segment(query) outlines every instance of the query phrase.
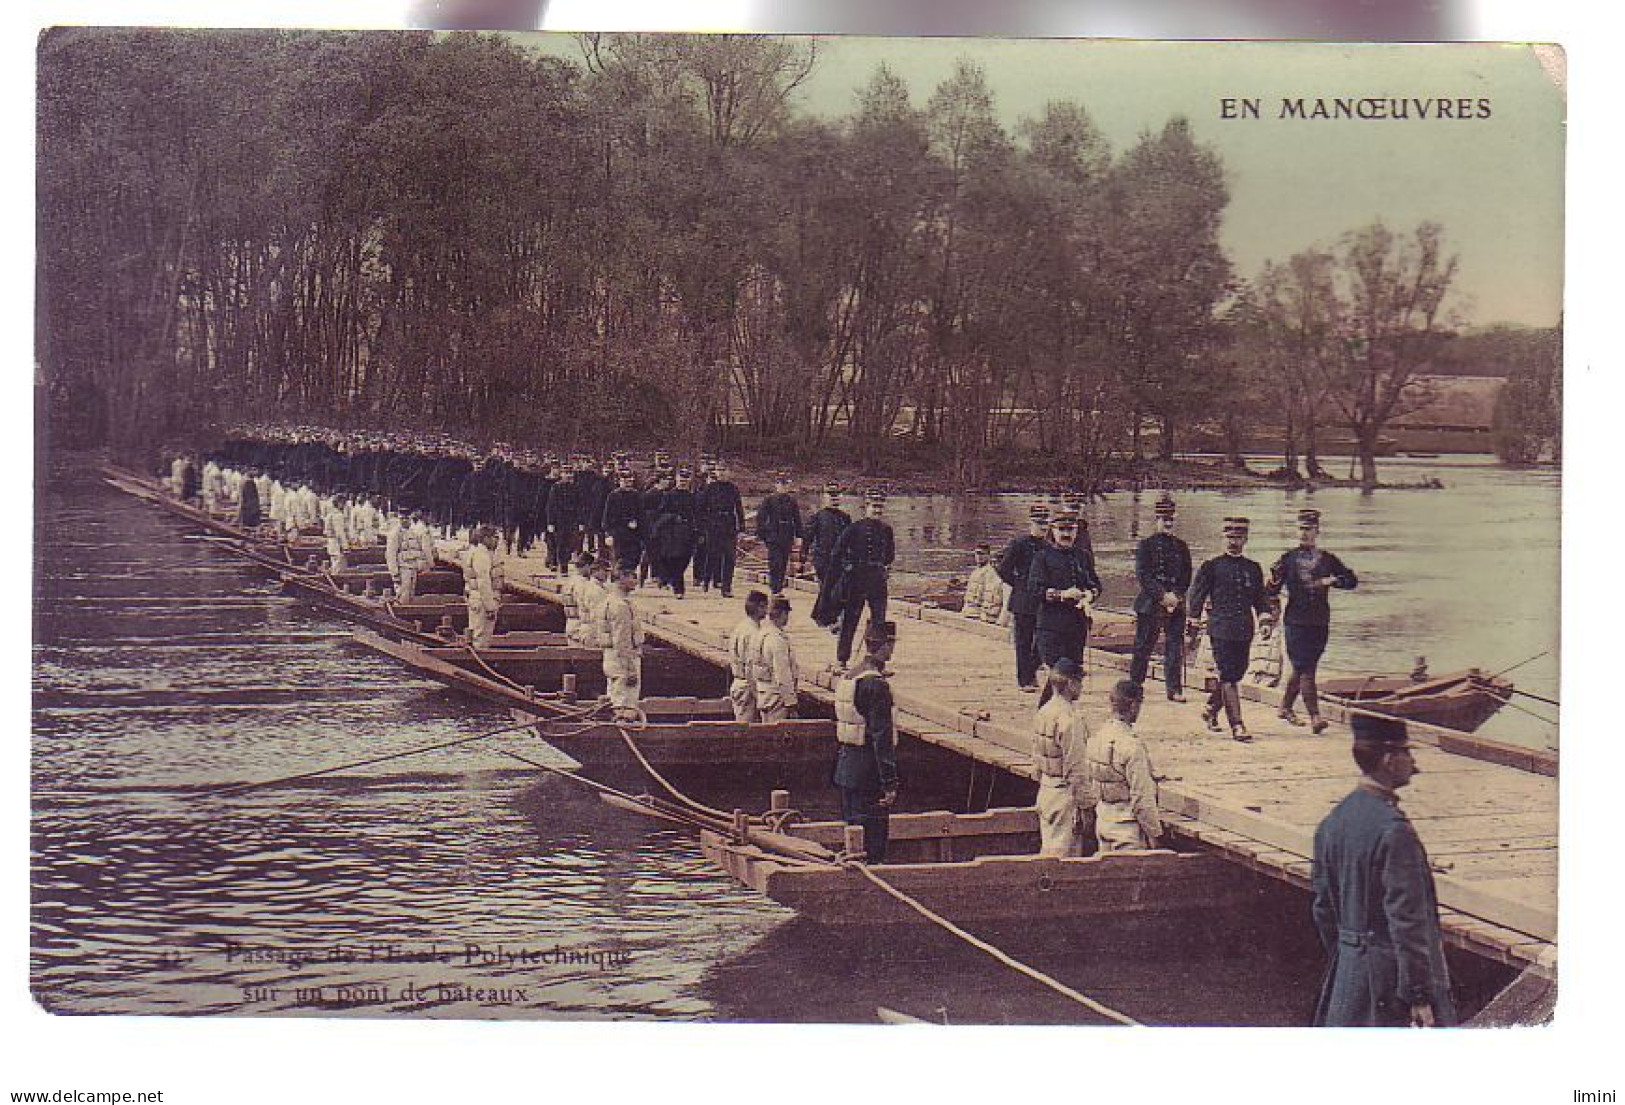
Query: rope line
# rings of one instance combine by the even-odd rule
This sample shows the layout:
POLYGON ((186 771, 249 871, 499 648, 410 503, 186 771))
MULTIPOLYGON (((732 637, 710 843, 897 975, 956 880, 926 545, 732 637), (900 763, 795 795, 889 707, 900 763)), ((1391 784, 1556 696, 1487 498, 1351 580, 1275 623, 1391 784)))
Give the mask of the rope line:
POLYGON ((1016 959, 1000 949, 964 930, 874 873, 866 864, 852 863, 848 868, 856 870, 881 890, 935 924, 1006 966, 1102 1016, 1123 1025, 1137 1026, 1141 1023, 1097 1001, 1052 977, 1016 959))

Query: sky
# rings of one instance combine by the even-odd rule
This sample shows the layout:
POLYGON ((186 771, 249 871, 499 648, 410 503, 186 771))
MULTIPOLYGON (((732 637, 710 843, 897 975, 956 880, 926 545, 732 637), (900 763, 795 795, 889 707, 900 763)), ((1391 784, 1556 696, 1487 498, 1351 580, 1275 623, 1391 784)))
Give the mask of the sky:
MULTIPOLYGON (((1267 260, 1282 260, 1309 246, 1333 247, 1342 234, 1378 219, 1401 231, 1425 220, 1440 222, 1460 259, 1455 307, 1469 326, 1506 322, 1545 326, 1559 321, 1562 297, 1564 99, 1529 47, 1498 45, 1337 45, 994 39, 899 39, 822 37, 818 67, 799 92, 799 110, 833 119, 853 113, 857 91, 883 62, 909 84, 915 104, 922 107, 962 56, 984 69, 1002 121, 1012 132, 1021 117, 1039 115, 1050 100, 1074 100, 1084 105, 1117 152, 1176 115, 1188 117, 1199 140, 1218 151, 1226 167, 1232 196, 1220 234, 1239 276, 1252 277, 1267 260), (1282 97, 1489 98, 1490 119, 1304 120, 1278 118, 1282 97), (1224 120, 1220 102, 1228 96, 1259 99, 1260 119, 1224 120)), ((555 38, 549 47, 576 57, 573 43, 555 38)))

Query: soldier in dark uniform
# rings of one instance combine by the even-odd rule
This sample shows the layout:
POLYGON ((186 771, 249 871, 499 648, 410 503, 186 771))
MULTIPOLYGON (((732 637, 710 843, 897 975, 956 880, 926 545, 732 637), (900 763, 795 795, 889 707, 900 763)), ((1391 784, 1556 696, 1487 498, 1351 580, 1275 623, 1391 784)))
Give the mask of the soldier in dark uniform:
POLYGON ((1140 540, 1136 554, 1136 575, 1141 589, 1132 606, 1136 616, 1136 637, 1129 678, 1143 685, 1148 669, 1151 654, 1160 635, 1164 641, 1164 679, 1168 699, 1183 703, 1183 649, 1186 617, 1185 598, 1192 582, 1192 561, 1188 544, 1174 535, 1176 508, 1173 498, 1164 492, 1154 506, 1159 532, 1140 540))
POLYGON ((184 461, 181 473, 180 488, 180 499, 184 502, 196 505, 201 505, 201 476, 196 456, 189 454, 184 461))
POLYGON ((1358 586, 1357 576, 1334 555, 1318 548, 1320 512, 1309 507, 1298 511, 1299 546, 1282 554, 1271 568, 1268 590, 1275 597, 1284 589, 1288 597, 1282 620, 1285 650, 1292 669, 1278 716, 1295 727, 1303 724, 1292 710, 1301 689, 1313 734, 1322 733, 1329 725, 1320 717, 1316 673, 1329 637, 1330 611, 1329 590, 1333 588, 1352 590, 1358 586))
POLYGON ((886 496, 877 489, 870 489, 865 496, 865 517, 849 525, 837 539, 832 561, 840 577, 839 585, 843 590, 837 654, 837 666, 844 667, 850 658, 858 623, 864 608, 868 606, 870 626, 884 622, 887 610, 889 569, 895 558, 895 541, 892 529, 882 518, 886 496))
POLYGON ((1252 740, 1242 721, 1239 683, 1246 673, 1254 632, 1254 617, 1257 613, 1259 630, 1267 638, 1274 624, 1261 565, 1243 555, 1250 524, 1245 517, 1226 517, 1223 526, 1225 553, 1206 561, 1197 571, 1188 599, 1187 610, 1200 626, 1210 598, 1212 609, 1206 621, 1217 676, 1202 715, 1209 730, 1219 732, 1217 717, 1222 704, 1234 739, 1243 742, 1252 740))
POLYGON ((582 500, 584 539, 584 548, 598 557, 603 551, 603 536, 602 521, 604 504, 613 484, 611 478, 612 470, 606 461, 603 472, 598 471, 591 460, 586 459, 577 480, 582 484, 582 500))
POLYGON ((1029 507, 1029 534, 1012 539, 1002 553, 995 567, 996 575, 1011 589, 1006 605, 1012 616, 1012 639, 1014 646, 1018 687, 1025 692, 1038 692, 1037 675, 1039 660, 1035 638, 1038 601, 1028 592, 1026 578, 1036 553, 1046 545, 1050 510, 1046 503, 1036 502, 1029 507))
MULTIPOLYGON (((1050 519, 1050 539, 1034 555, 1026 576, 1025 586, 1036 605, 1035 642, 1041 662, 1052 669, 1058 659, 1067 658, 1081 665, 1086 647, 1090 620, 1088 610, 1102 590, 1091 553, 1078 546, 1079 515, 1065 506, 1050 519)), ((1040 705, 1050 696, 1047 684, 1040 705)))
POLYGON ((1313 918, 1329 963, 1313 1021, 1316 1026, 1432 1027, 1453 1025, 1456 1017, 1443 948, 1436 891, 1428 857, 1414 828, 1399 808, 1397 792, 1418 772, 1403 721, 1355 714, 1353 756, 1362 773, 1359 783, 1316 828, 1313 851, 1313 918))
POLYGON ((662 496, 659 514, 650 532, 652 563, 656 577, 662 584, 670 588, 679 599, 685 595, 685 577, 693 551, 696 533, 694 496, 689 488, 690 474, 686 468, 677 472, 676 485, 662 496))
POLYGON ((885 666, 896 648, 896 627, 894 622, 871 621, 864 636, 865 657, 834 685, 838 745, 832 781, 841 793, 843 821, 864 828, 865 862, 879 865, 885 860, 889 831, 889 811, 895 804, 900 785, 896 759, 892 693, 886 679, 885 666))
POLYGON ((741 494, 736 484, 731 481, 727 467, 720 461, 715 461, 712 470, 712 480, 695 496, 706 555, 704 563, 696 566, 696 573, 702 576, 702 585, 714 585, 720 589, 724 598, 732 598, 732 585, 736 562, 738 534, 744 529, 745 518, 741 494))
POLYGON ((704 498, 706 490, 712 482, 713 457, 707 453, 700 454, 691 489, 696 505, 695 524, 696 528, 692 560, 692 573, 695 584, 701 591, 709 591, 711 584, 710 547, 704 498))
POLYGON ((579 547, 583 522, 582 492, 573 468, 563 468, 551 489, 545 513, 548 551, 548 565, 556 572, 565 573, 579 547))
POLYGON ((824 505, 809 518, 803 539, 800 568, 804 571, 810 558, 820 589, 831 576, 834 548, 841 534, 853 521, 841 507, 841 487, 835 482, 826 484, 824 505))
POLYGON ((617 568, 629 570, 636 569, 642 558, 644 542, 643 511, 643 494, 636 488, 634 475, 630 468, 623 468, 617 473, 619 486, 606 497, 601 527, 612 548, 617 568))
POLYGON ((781 594, 784 590, 791 554, 795 541, 803 535, 799 507, 789 490, 790 480, 788 473, 780 472, 775 478, 775 491, 763 500, 756 514, 756 534, 766 547, 769 565, 770 587, 772 594, 781 594))
POLYGON ((238 505, 238 524, 249 530, 257 529, 263 520, 257 485, 254 478, 257 474, 256 470, 250 469, 241 486, 238 505))
POLYGON ((641 586, 652 574, 659 583, 659 576, 654 567, 654 555, 651 537, 654 527, 660 516, 666 493, 673 489, 674 475, 665 462, 665 453, 656 453, 655 464, 649 487, 643 492, 642 507, 643 551, 639 566, 639 580, 641 586))

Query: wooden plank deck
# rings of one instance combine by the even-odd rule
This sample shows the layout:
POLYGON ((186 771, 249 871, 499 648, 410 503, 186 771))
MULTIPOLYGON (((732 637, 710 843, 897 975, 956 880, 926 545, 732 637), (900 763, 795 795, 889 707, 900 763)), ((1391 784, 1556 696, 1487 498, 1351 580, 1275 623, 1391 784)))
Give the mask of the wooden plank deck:
MULTIPOLYGON (((1556 961, 1557 779, 1539 769, 1457 754, 1433 734, 1422 733, 1417 758, 1420 774, 1403 795, 1403 804, 1434 860, 1446 936, 1452 943, 1507 963, 1554 970, 1556 961)), ((1314 827, 1356 781, 1347 729, 1339 722, 1319 738, 1277 720, 1268 688, 1250 687, 1244 710, 1255 741, 1246 745, 1207 731, 1199 718, 1201 695, 1184 704, 1170 703, 1152 682, 1137 730, 1148 743, 1161 784, 1161 797, 1175 831, 1285 882, 1307 886, 1314 827)), ((889 609, 900 626, 892 683, 902 732, 1029 778, 1034 776, 1028 731, 1036 697, 1014 688, 1013 657, 1002 630, 954 613, 897 601, 889 609)), ((727 634, 742 615, 742 596, 757 580, 741 570, 732 601, 693 590, 683 599, 647 587, 633 596, 651 634, 694 655, 725 664, 727 634)), ((809 619, 812 595, 802 585, 791 590, 795 607, 789 630, 803 677, 802 694, 822 702, 832 702, 834 639, 809 619)), ((1106 692, 1126 666, 1126 658, 1091 650, 1083 705, 1090 717, 1104 717, 1106 692)), ((535 597, 551 598, 557 582, 538 557, 508 558, 509 584, 535 597)))

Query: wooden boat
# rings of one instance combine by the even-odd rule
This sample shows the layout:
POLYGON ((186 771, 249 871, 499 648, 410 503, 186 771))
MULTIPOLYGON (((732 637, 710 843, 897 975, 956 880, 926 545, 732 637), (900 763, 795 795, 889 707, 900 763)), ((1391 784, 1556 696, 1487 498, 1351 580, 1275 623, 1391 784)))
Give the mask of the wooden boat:
MULTIPOLYGON (((814 767, 823 772, 832 761, 835 742, 834 721, 823 719, 791 719, 771 724, 749 724, 735 721, 727 700, 662 697, 643 700, 641 705, 649 724, 627 732, 636 747, 635 753, 622 736, 622 728, 610 722, 559 725, 542 729, 542 738, 584 766, 636 769, 639 754, 657 768, 701 768, 711 771, 738 769, 767 774, 749 785, 771 789, 780 783, 779 772, 814 767)), ((515 721, 533 719, 545 725, 548 719, 530 710, 513 709, 515 721)))
MULTIPOLYGON (((358 644, 402 662, 429 679, 506 706, 527 709, 539 702, 561 704, 563 709, 578 708, 581 699, 592 700, 606 692, 601 650, 575 648, 508 648, 497 646, 477 650, 468 645, 426 645, 361 631, 354 636, 358 644), (565 675, 573 677, 574 693, 565 693, 565 675)), ((712 665, 674 649, 648 647, 643 659, 643 693, 652 696, 699 694, 717 698, 726 692, 727 674, 712 665)))
MULTIPOLYGON (((978 925, 1009 923, 1026 926, 1216 912, 1255 902, 1259 886, 1251 875, 1218 856, 1202 852, 1144 851, 1071 858, 1038 856, 1038 811, 1029 807, 963 814, 940 812, 892 815, 887 862, 871 869, 887 883, 959 924, 978 925)), ((927 919, 885 893, 856 870, 834 862, 848 827, 838 821, 786 825, 780 833, 701 831, 701 851, 736 880, 822 925, 925 924, 927 919), (779 836, 799 842, 799 854, 785 849, 779 836)))
POLYGON ((1340 705, 1361 707, 1401 718, 1465 732, 1473 732, 1497 712, 1510 700, 1514 687, 1511 681, 1475 668, 1417 680, 1403 675, 1338 677, 1318 680, 1320 693, 1340 705))

